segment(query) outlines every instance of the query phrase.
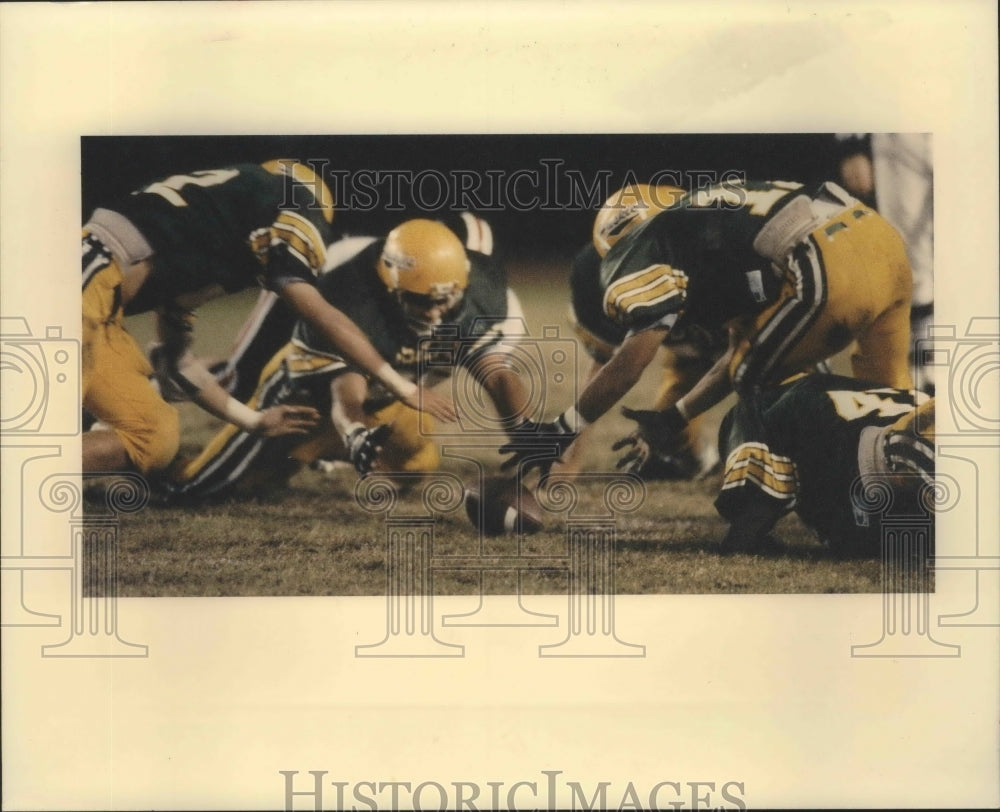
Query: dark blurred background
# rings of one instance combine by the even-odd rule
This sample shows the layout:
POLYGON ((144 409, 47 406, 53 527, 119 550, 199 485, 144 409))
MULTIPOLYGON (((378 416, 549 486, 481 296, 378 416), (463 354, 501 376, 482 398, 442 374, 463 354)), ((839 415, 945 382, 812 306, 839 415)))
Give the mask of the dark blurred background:
POLYGON ((274 158, 293 158, 310 164, 324 175, 339 207, 335 223, 343 233, 379 234, 410 217, 470 208, 488 219, 494 228, 499 250, 511 258, 568 259, 589 238, 593 217, 603 200, 629 180, 644 182, 654 179, 688 188, 708 180, 737 173, 749 179, 794 180, 809 183, 836 178, 838 154, 833 134, 689 134, 677 135, 615 134, 242 136, 93 136, 81 138, 83 216, 148 183, 167 176, 243 162, 261 162, 274 158))

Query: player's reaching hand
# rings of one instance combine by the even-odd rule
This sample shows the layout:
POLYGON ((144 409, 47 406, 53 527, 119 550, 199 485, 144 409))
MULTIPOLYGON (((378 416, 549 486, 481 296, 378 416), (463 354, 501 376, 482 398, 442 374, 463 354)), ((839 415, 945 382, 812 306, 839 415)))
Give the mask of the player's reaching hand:
POLYGON ((636 473, 640 471, 649 459, 651 452, 649 444, 643 439, 639 431, 635 431, 629 435, 618 440, 612 446, 612 451, 618 451, 628 448, 627 453, 619 459, 616 465, 616 469, 636 473))
POLYGON ((400 395, 400 400, 409 407, 429 414, 442 422, 450 423, 457 421, 457 411, 452 401, 423 387, 416 387, 411 393, 405 396, 400 395))
POLYGON ((653 452, 665 455, 677 453, 687 442, 684 432, 688 422, 675 405, 663 410, 634 410, 624 406, 621 413, 627 418, 637 423, 637 428, 633 433, 617 441, 611 448, 616 451, 629 448, 628 452, 618 461, 617 468, 632 471, 639 470, 653 452))
POLYGON ((315 409, 309 406, 287 405, 279 405, 271 407, 260 412, 261 418, 254 431, 258 434, 267 437, 276 437, 286 435, 306 434, 316 426, 320 419, 320 413, 315 409))
POLYGON ((522 475, 537 467, 542 472, 538 485, 543 486, 552 466, 562 455, 578 436, 578 432, 574 431, 562 414, 557 420, 539 423, 526 420, 512 430, 510 441, 499 448, 499 453, 512 455, 501 464, 501 470, 506 471, 512 468, 520 468, 522 475))

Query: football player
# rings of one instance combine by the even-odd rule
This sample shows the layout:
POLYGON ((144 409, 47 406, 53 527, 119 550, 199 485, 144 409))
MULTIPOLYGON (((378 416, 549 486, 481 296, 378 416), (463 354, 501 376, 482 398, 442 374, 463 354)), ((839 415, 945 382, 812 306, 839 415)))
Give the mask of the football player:
POLYGON ((95 209, 83 232, 82 332, 83 407, 108 428, 87 431, 82 442, 84 471, 108 471, 131 467, 143 473, 163 469, 171 462, 179 447, 179 422, 176 410, 167 404, 149 380, 152 368, 125 328, 124 316, 155 310, 162 348, 160 361, 169 368, 171 381, 211 414, 262 437, 305 432, 319 417, 310 407, 286 406, 261 410, 249 408, 228 395, 190 351, 192 311, 206 300, 263 283, 277 294, 351 360, 385 382, 408 405, 446 420, 455 419, 453 404, 438 395, 423 392, 393 371, 354 323, 317 292, 314 279, 323 266, 334 204, 325 183, 308 166, 284 159, 261 165, 245 164, 169 177, 149 184, 108 209, 95 209))
MULTIPOLYGON (((211 371, 222 386, 237 400, 245 403, 254 392, 264 365, 290 340, 297 320, 296 312, 274 293, 266 289, 261 291, 257 301, 245 320, 226 359, 211 366, 211 371)), ((469 212, 449 213, 441 214, 438 219, 454 231, 464 243, 467 249, 488 256, 493 254, 494 240, 492 228, 486 220, 469 212)), ((324 270, 329 270, 340 262, 336 256, 328 256, 324 270)))
MULTIPOLYGON (((685 193, 677 186, 630 184, 608 198, 595 218, 591 242, 578 252, 572 263, 569 277, 571 297, 570 320, 577 336, 592 361, 585 383, 590 381, 612 357, 627 335, 627 328, 608 317, 602 306, 603 291, 600 276, 601 261, 611 247, 633 228, 674 203, 685 193)), ((663 370, 663 378, 655 402, 656 410, 667 409, 709 370, 726 346, 725 333, 693 327, 686 329, 678 329, 667 335, 659 352, 663 370)), ((646 478, 677 479, 707 474, 718 462, 716 442, 703 437, 700 418, 694 418, 685 429, 682 447, 660 454, 651 454, 638 471, 646 478)), ((560 474, 571 473, 578 469, 586 440, 585 434, 565 452, 558 468, 560 474)))
POLYGON ((816 374, 798 374, 774 387, 765 387, 741 398, 724 419, 720 431, 720 446, 725 459, 725 474, 715 507, 731 526, 721 546, 724 552, 757 552, 773 547, 770 531, 779 518, 793 509, 833 552, 848 555, 878 555, 880 551, 880 523, 861 490, 875 486, 889 489, 893 514, 919 517, 927 511, 928 493, 920 492, 932 485, 934 474, 934 401, 920 391, 878 387, 848 377, 816 374))
POLYGON ((528 423, 521 427, 522 444, 504 446, 500 451, 514 454, 503 465, 524 464, 547 471, 553 460, 538 453, 541 447, 565 451, 581 428, 599 418, 635 384, 665 338, 676 329, 696 325, 708 329, 727 328, 730 347, 690 391, 659 415, 659 433, 676 439, 690 420, 721 401, 731 391, 748 392, 814 366, 857 341, 851 364, 856 377, 884 386, 911 389, 908 357, 911 274, 901 237, 884 219, 831 182, 810 190, 794 182, 746 182, 733 180, 696 190, 625 235, 608 253, 601 266, 604 312, 629 331, 619 350, 582 391, 577 403, 550 423, 528 423))
MULTIPOLYGON (((507 355, 525 329, 519 300, 507 286, 503 267, 486 254, 465 249, 459 237, 442 222, 415 218, 393 229, 385 239, 350 237, 329 247, 339 262, 318 281, 321 294, 334 300, 365 332, 382 355, 391 360, 397 373, 409 381, 423 374, 422 384, 431 385, 449 377, 460 366, 489 394, 504 427, 520 423, 527 408, 527 393, 520 378, 507 362, 507 355)), ((348 460, 362 477, 370 472, 431 472, 438 467, 441 455, 433 439, 433 417, 406 409, 396 394, 344 356, 319 330, 300 320, 291 339, 264 368, 249 406, 263 409, 277 404, 309 403, 327 416, 305 441, 284 437, 265 439, 232 426, 224 427, 196 458, 176 467, 171 488, 175 500, 190 500, 236 493, 258 494, 261 483, 284 481, 303 465, 322 460, 348 460)))

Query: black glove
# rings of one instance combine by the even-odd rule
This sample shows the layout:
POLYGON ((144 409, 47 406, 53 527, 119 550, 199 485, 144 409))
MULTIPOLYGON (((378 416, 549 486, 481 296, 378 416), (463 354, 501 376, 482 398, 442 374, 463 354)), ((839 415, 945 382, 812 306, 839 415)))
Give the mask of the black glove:
POLYGON ((392 426, 388 424, 383 424, 371 429, 358 427, 345 437, 345 444, 348 450, 350 459, 359 475, 363 478, 371 472, 378 455, 392 430, 392 426))
POLYGON ((546 478, 553 463, 558 460, 579 434, 568 423, 564 414, 552 421, 538 423, 526 420, 512 430, 512 439, 498 449, 500 453, 513 455, 502 463, 501 470, 505 471, 520 465, 523 474, 537 467, 542 471, 542 482, 546 478))
POLYGON ((627 418, 636 422, 638 427, 632 434, 619 440, 612 446, 612 450, 619 450, 628 447, 630 451, 617 462, 617 468, 636 471, 642 467, 652 454, 662 457, 673 456, 683 449, 686 443, 684 432, 688 422, 675 405, 665 410, 634 410, 624 406, 621 413, 627 418))

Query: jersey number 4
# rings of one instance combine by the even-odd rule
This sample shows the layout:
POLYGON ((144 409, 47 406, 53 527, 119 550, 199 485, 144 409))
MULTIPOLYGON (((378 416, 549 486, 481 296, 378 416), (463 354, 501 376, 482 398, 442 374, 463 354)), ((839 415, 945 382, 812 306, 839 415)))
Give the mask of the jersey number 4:
POLYGON ((830 398, 838 415, 843 419, 849 421, 864 417, 873 413, 879 417, 892 417, 908 413, 914 408, 912 404, 900 403, 889 397, 881 395, 874 391, 831 391, 826 393, 830 398))

